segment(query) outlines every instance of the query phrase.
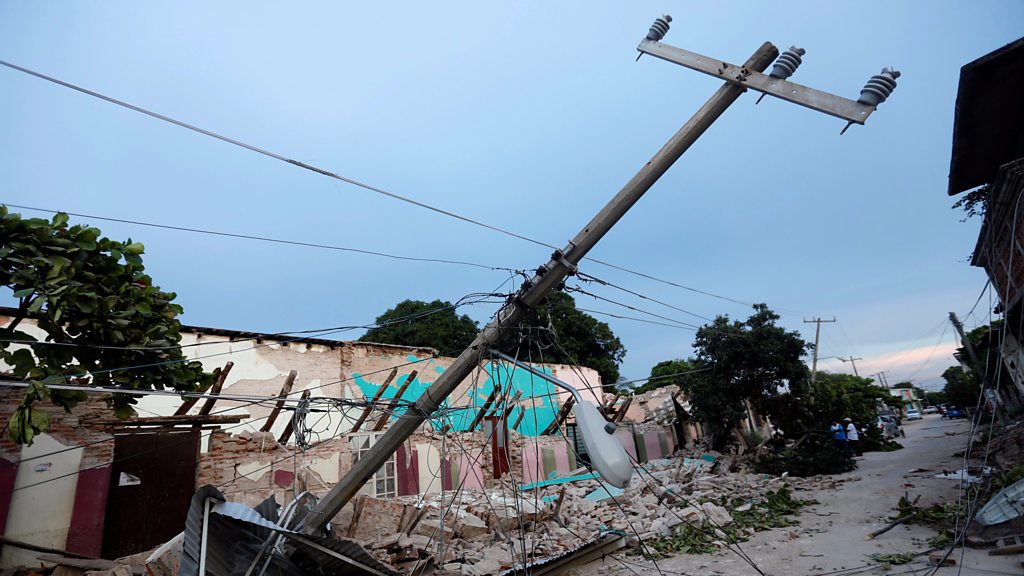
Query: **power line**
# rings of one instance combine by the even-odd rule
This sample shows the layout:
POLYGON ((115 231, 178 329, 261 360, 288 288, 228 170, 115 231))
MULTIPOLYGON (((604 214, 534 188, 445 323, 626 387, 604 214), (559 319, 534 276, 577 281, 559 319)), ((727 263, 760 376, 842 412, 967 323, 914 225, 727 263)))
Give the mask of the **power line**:
MULTIPOLYGON (((496 294, 483 294, 478 293, 465 296, 454 304, 410 315, 374 325, 353 326, 341 327, 320 334, 325 335, 348 331, 355 329, 381 327, 410 322, 447 310, 454 310, 466 305, 473 305, 487 301, 487 298, 496 294), (468 300, 475 296, 479 298, 476 300, 468 300)), ((184 363, 243 352, 275 345, 268 343, 266 344, 259 344, 240 350, 231 350, 224 352, 152 363, 118 367, 100 370, 89 370, 90 375, 111 373, 130 370, 184 363)), ((50 382, 65 381, 67 377, 58 375, 42 379, 37 381, 46 384, 50 382)), ((277 341, 285 344, 296 341, 301 341, 303 336, 277 341)), ((142 352, 147 349, 138 349, 142 352)))
POLYGON ((663 320, 677 324, 681 326, 695 330, 699 329, 700 327, 689 323, 680 321, 666 316, 661 315, 620 302, 593 294, 578 287, 570 287, 566 286, 566 292, 575 292, 589 296, 595 299, 610 303, 633 311, 638 312, 663 320))
MULTIPOLYGON (((394 199, 462 221, 537 245, 558 251, 556 246, 495 226, 395 193, 338 174, 228 137, 108 96, 92 90, 1 60, 1 65, 131 110, 251 151, 394 199)), ((617 270, 671 286, 707 296, 750 307, 751 303, 701 290, 663 279, 591 257, 585 259, 617 270)))
POLYGON ((64 213, 75 217, 177 231, 273 243, 296 246, 348 252, 407 261, 450 264, 492 270, 515 271, 509 268, 490 266, 474 262, 436 258, 407 256, 369 250, 325 244, 283 239, 247 234, 225 232, 191 227, 161 224, 121 218, 97 216, 88 214, 71 212, 0 202, 0 204, 19 209, 48 213, 64 213))
POLYGON ((422 208, 519 239, 553 249, 553 246, 501 228, 494 226, 385 190, 300 161, 288 158, 284 156, 196 126, 102 94, 68 82, 1 60, 0 64, 13 69, 140 113, 257 153, 382 195, 422 208))
POLYGON ((623 315, 602 311, 584 308, 578 306, 574 309, 584 312, 606 316, 614 318, 634 321, 654 325, 669 327, 678 329, 695 331, 697 329, 666 322, 661 322, 623 315))
POLYGON ((643 299, 656 303, 674 310, 682 312, 700 319, 712 322, 712 319, 673 305, 612 283, 594 276, 580 272, 576 275, 582 280, 585 281, 595 282, 602 285, 617 289, 643 299))

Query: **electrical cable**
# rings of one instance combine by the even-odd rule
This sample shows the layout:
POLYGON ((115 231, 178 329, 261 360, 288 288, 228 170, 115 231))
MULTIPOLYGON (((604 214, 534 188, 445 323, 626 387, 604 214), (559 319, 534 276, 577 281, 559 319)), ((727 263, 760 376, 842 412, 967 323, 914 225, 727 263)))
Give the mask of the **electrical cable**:
POLYGON ((4 202, 0 204, 15 208, 55 214, 62 213, 77 217, 112 222, 169 230, 273 243, 296 246, 349 252, 406 261, 433 263, 451 264, 490 270, 513 270, 509 268, 490 266, 473 262, 438 258, 416 257, 341 246, 301 241, 278 239, 269 237, 237 233, 224 232, 190 227, 160 224, 128 219, 100 216, 57 210, 32 207, 4 202))
MULTIPOLYGON (((56 78, 1 60, 0 65, 108 102, 151 117, 254 152, 367 190, 474 225, 553 250, 559 250, 556 246, 509 231, 456 213, 349 178, 309 164, 288 158, 284 156, 175 119, 56 78)), ((750 307, 751 303, 697 289, 590 257, 586 259, 604 266, 688 291, 750 307)))
MULTIPOLYGON (((757 565, 742 549, 738 542, 734 543, 737 549, 733 550, 731 546, 727 542, 725 542, 727 548, 753 567, 761 576, 765 576, 764 572, 760 569, 757 565)), ((573 367, 580 365, 579 364, 574 357, 566 350, 561 345, 556 338, 554 342, 556 346, 560 349, 562 353, 566 355, 573 363, 569 365, 573 367)), ((721 528, 709 516, 705 510, 704 514, 708 521, 716 528, 721 528)), ((634 467, 636 470, 639 463, 636 459, 631 456, 629 456, 634 463, 634 467)), ((566 439, 560 428, 559 433, 563 435, 563 436, 570 445, 575 452, 575 446, 572 446, 571 441, 570 443, 567 437, 566 439)), ((586 383, 586 376, 580 372, 578 374, 586 383)), ((614 496, 609 490, 608 493, 610 497, 618 504, 614 496)), ((675 511, 668 507, 669 510, 675 515, 675 511)), ((643 542, 638 533, 637 535, 638 539, 640 539, 641 543, 643 542)), ((655 566, 660 570, 655 561, 655 566)), ((623 512, 625 515, 625 511, 623 507, 623 512)), ((606 492, 608 487, 605 487, 606 492)), ((642 473, 640 477, 642 480, 642 473)), ((644 546, 646 550, 646 545, 644 545, 644 546)), ((678 518, 682 519, 681 517, 678 518)), ((653 555, 652 560, 653 562, 653 555)))
POLYGON ((699 326, 685 322, 642 309, 614 300, 599 296, 584 290, 577 286, 566 286, 565 292, 574 292, 586 295, 598 300, 619 306, 629 310, 642 313, 658 319, 674 323, 686 328, 694 330, 700 329, 699 326))
POLYGON ((577 272, 577 277, 586 282, 593 282, 619 290, 635 296, 658 304, 666 307, 695 317, 713 323, 713 319, 700 315, 682 308, 645 295, 627 288, 615 284, 588 274, 577 272))
MULTIPOLYGON (((58 453, 102 443, 114 441, 114 436, 99 441, 73 446, 50 453, 34 457, 27 458, 9 463, 9 465, 15 466, 21 463, 58 453)), ((211 415, 216 415, 267 401, 281 400, 282 396, 270 396, 238 406, 233 406, 211 412, 211 415)), ((367 376, 431 360, 431 356, 406 362, 362 374, 361 376, 367 376)), ((300 394, 308 390, 316 390, 330 385, 342 383, 353 380, 358 376, 354 376, 321 384, 317 386, 303 390, 291 392, 290 394, 300 394)), ((253 419, 225 428, 221 430, 229 430, 244 425, 248 425, 269 417, 270 416, 253 419)), ((130 458, 164 448, 159 447, 131 456, 130 458)), ((59 479, 62 477, 58 477, 38 482, 40 484, 59 479)), ((87 468, 68 475, 73 475, 93 468, 87 468)), ((27 489, 37 484, 32 484, 18 489, 27 489)), ((97 468, 109 465, 105 463, 92 467, 97 468)), ((164 447, 168 447, 174 444, 170 444, 164 447)))
MULTIPOLYGON (((454 304, 421 312, 374 325, 340 327, 320 334, 321 336, 363 328, 376 328, 411 322, 422 318, 448 310, 455 310, 464 305, 473 305, 485 302, 495 294, 487 294, 475 293, 463 297, 454 304), (476 296, 476 300, 469 299, 476 296)), ((275 344, 259 344, 251 347, 238 350, 233 350, 189 358, 184 358, 153 363, 119 367, 99 370, 89 370, 90 374, 104 374, 138 369, 185 363, 243 352, 296 341, 301 341, 304 337, 296 337, 291 339, 278 340, 275 344)), ((58 375, 36 381, 46 384, 56 381, 65 381, 67 377, 58 375)))

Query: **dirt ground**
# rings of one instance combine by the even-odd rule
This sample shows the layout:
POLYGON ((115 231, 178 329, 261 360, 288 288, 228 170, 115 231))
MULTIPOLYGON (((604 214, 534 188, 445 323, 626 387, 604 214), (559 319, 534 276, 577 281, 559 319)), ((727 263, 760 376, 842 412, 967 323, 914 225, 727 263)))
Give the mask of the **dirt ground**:
MULTIPOLYGON (((967 446, 969 422, 943 420, 937 415, 927 415, 924 420, 905 422, 906 439, 899 439, 905 449, 887 453, 870 453, 858 459, 858 470, 837 477, 847 480, 834 491, 797 491, 795 497, 818 500, 820 504, 804 507, 797 526, 762 532, 733 549, 705 555, 679 555, 657 561, 657 566, 637 556, 620 555, 591 563, 577 570, 578 575, 617 574, 667 575, 692 574, 758 575, 757 571, 737 553, 743 553, 767 576, 799 575, 818 576, 846 576, 852 574, 927 574, 926 555, 909 564, 887 567, 870 560, 867 555, 926 551, 935 531, 922 526, 899 526, 873 540, 865 540, 868 534, 888 524, 900 496, 907 492, 912 498, 921 494, 921 506, 937 502, 956 502, 959 481, 933 477, 943 471, 956 471, 962 468, 962 451, 967 446), (910 472, 922 468, 928 472, 910 472)), ((984 550, 958 548, 949 556, 957 561, 957 566, 939 568, 936 576, 960 574, 984 576, 1024 574, 1023 555, 991 556, 984 550)))

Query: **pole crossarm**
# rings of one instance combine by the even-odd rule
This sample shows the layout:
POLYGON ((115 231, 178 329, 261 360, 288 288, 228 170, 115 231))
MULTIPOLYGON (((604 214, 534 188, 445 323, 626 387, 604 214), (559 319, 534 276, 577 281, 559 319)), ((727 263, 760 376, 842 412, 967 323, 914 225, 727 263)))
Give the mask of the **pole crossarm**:
POLYGON ((751 89, 840 118, 849 122, 863 125, 869 116, 875 111, 875 107, 782 79, 770 76, 744 66, 739 66, 683 49, 655 41, 644 39, 638 47, 638 51, 712 76, 751 89))

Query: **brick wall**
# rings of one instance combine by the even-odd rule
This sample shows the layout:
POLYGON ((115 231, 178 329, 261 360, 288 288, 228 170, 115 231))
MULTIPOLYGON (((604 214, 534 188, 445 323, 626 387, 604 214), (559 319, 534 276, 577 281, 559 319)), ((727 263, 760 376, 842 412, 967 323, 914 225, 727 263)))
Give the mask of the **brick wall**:
POLYGON ((320 498, 351 468, 351 454, 347 439, 335 438, 314 446, 304 452, 293 447, 279 445, 272 433, 244 432, 237 435, 222 431, 214 431, 210 436, 208 452, 200 456, 196 486, 211 484, 218 487, 230 500, 255 506, 272 494, 282 504, 291 500, 297 493, 308 490, 320 498))
MULTIPOLYGON (((91 422, 101 418, 112 418, 113 414, 97 394, 73 408, 71 415, 48 401, 36 403, 34 407, 50 414, 51 426, 47 434, 66 447, 85 446, 81 464, 82 469, 97 467, 111 462, 113 458, 114 443, 112 432, 91 422)), ((21 389, 5 389, 0 392, 0 422, 7 423, 20 402, 23 394, 21 389)), ((7 439, 5 432, 0 439, 0 457, 13 461, 20 460, 21 447, 7 439)))

